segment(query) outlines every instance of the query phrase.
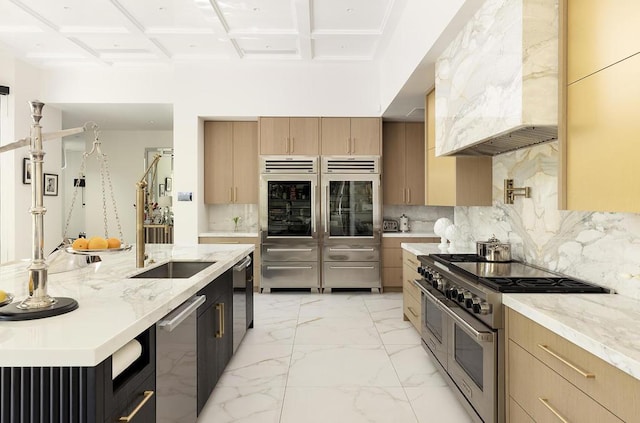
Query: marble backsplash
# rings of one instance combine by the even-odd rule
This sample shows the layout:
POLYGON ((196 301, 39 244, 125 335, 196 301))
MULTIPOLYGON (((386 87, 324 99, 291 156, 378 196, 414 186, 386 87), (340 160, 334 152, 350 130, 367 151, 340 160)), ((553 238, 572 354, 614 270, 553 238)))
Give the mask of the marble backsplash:
POLYGON ((224 205, 207 205, 208 217, 208 231, 217 232, 233 232, 235 224, 233 218, 239 217, 237 232, 253 232, 257 233, 259 224, 258 219, 258 204, 226 204, 224 205))
POLYGON ((553 142, 493 157, 493 207, 454 207, 455 223, 464 235, 464 242, 472 244, 477 240, 485 240, 493 234, 501 240, 511 242, 513 258, 614 289, 619 294, 640 300, 640 214, 569 211, 558 210, 557 204, 558 142, 553 142), (531 198, 516 197, 514 205, 506 205, 503 201, 503 181, 507 178, 513 179, 516 187, 531 186, 531 198))
POLYGON ((433 233, 433 229, 435 221, 443 216, 453 221, 454 215, 453 207, 412 206, 404 205, 384 205, 383 210, 383 217, 391 219, 398 220, 403 213, 409 218, 410 232, 425 233, 433 233))

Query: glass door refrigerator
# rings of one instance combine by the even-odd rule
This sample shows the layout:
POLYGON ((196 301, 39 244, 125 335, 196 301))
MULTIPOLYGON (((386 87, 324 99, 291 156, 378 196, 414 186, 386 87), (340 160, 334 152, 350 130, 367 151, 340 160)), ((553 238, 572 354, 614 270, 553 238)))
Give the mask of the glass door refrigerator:
POLYGON ((376 156, 362 156, 358 157, 323 157, 321 182, 322 196, 321 215, 323 241, 322 252, 322 290, 329 293, 334 288, 369 288, 381 291, 380 249, 381 245, 381 213, 382 205, 380 191, 380 175, 379 168, 380 158, 376 156))
POLYGON ((318 221, 319 214, 317 157, 263 156, 261 160, 261 168, 259 202, 261 249, 261 292, 268 292, 273 288, 309 288, 317 293, 320 288, 318 221))

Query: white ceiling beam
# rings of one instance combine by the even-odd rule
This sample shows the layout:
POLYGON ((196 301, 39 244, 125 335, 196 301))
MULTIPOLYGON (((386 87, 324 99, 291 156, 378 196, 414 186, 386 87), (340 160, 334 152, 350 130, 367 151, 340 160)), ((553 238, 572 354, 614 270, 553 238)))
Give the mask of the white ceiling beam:
POLYGON ((242 50, 234 39, 230 32, 229 26, 220 8, 217 3, 217 0, 209 0, 209 4, 215 13, 224 31, 224 39, 230 41, 226 46, 229 53, 230 57, 242 58, 244 54, 242 50))
POLYGON ((299 53, 302 60, 309 60, 313 59, 313 50, 311 36, 311 26, 312 16, 310 0, 292 0, 298 32, 299 53))

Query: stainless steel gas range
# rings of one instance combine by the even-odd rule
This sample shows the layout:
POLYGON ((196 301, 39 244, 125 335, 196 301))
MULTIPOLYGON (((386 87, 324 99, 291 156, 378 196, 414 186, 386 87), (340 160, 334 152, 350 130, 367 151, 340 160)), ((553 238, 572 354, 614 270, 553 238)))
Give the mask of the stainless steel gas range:
POLYGON ((487 423, 501 423, 505 422, 504 409, 504 353, 505 347, 502 293, 607 293, 607 289, 515 261, 503 263, 489 262, 474 254, 432 254, 418 257, 421 263, 418 271, 423 277, 414 282, 421 289, 422 305, 421 325, 423 348, 434 358, 447 381, 475 421, 487 423))

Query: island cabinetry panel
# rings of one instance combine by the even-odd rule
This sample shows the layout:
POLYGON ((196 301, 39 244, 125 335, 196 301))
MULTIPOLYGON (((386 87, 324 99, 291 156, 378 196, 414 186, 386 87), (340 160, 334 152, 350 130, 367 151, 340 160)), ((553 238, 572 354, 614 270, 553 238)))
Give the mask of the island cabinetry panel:
POLYGON ((640 52, 640 27, 637 19, 640 14, 640 3, 636 0, 620 0, 613 2, 601 0, 566 0, 568 10, 567 43, 568 48, 567 57, 568 62, 567 71, 568 83, 572 83, 633 55, 640 52))
POLYGON ((382 154, 381 141, 381 118, 361 118, 323 117, 321 120, 321 155, 373 155, 378 156, 382 154))
POLYGON ((436 157, 435 117, 436 113, 435 90, 427 94, 425 108, 426 135, 427 141, 426 168, 426 205, 433 206, 490 206, 492 202, 492 157, 436 157))
POLYGON ((640 381, 519 313, 507 307, 506 320, 506 334, 508 345, 507 360, 507 391, 511 399, 536 421, 550 421, 555 411, 568 421, 583 422, 605 422, 636 421, 640 411, 640 403, 637 396, 640 391, 640 381))
POLYGON ((206 302, 198 309, 197 328, 197 366, 198 370, 197 391, 197 412, 200 413, 233 353, 233 275, 231 269, 201 290, 198 295, 206 295, 206 302))
POLYGON ((261 254, 260 241, 258 237, 199 237, 199 244, 251 244, 255 245, 255 249, 253 252, 253 291, 258 291, 260 280, 260 272, 261 254))
POLYGON ((259 121, 259 138, 260 148, 259 150, 261 155, 319 155, 320 118, 314 117, 261 117, 259 121))
POLYGON ((383 127, 383 204, 425 205, 425 153, 424 124, 417 122, 384 122, 383 127))
POLYGON ((211 121, 204 124, 204 189, 205 203, 210 204, 258 204, 258 163, 257 122, 217 121, 211 121))

